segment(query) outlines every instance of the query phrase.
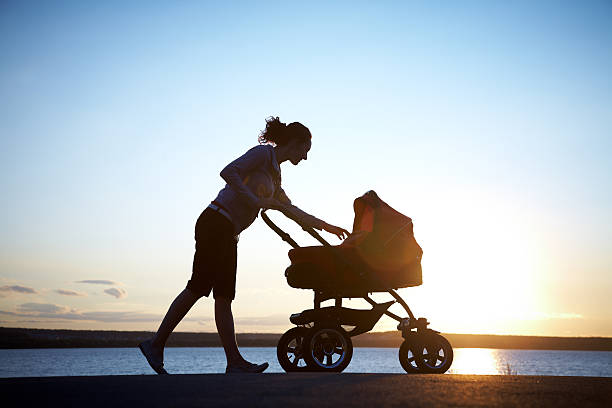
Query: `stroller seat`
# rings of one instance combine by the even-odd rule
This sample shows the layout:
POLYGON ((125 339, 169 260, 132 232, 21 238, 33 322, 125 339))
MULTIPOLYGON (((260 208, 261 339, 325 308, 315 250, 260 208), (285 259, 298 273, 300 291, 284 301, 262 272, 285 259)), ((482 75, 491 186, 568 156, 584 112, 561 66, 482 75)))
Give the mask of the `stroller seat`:
POLYGON ((339 294, 344 297, 357 297, 372 292, 382 292, 392 289, 422 285, 421 259, 423 251, 414 238, 412 220, 392 208, 378 197, 373 190, 354 200, 355 215, 352 234, 339 246, 316 246, 295 248, 289 251, 290 264, 285 273, 289 285, 295 288, 312 289, 339 294))

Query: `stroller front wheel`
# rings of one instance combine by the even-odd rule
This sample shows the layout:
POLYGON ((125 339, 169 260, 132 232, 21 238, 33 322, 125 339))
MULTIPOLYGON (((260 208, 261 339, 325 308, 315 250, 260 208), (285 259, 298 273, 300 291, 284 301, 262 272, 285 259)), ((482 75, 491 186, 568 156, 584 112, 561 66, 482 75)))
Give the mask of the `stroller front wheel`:
POLYGON ((418 348, 416 355, 417 360, 416 363, 421 371, 422 373, 441 374, 446 372, 451 366, 453 359, 453 350, 448 340, 442 336, 436 333, 427 333, 419 337, 418 348))
POLYGON ((351 360, 353 352, 353 347, 352 342, 345 330, 338 326, 334 327, 319 326, 309 329, 304 342, 306 352, 305 359, 308 366, 317 371, 341 372, 347 367, 351 360))

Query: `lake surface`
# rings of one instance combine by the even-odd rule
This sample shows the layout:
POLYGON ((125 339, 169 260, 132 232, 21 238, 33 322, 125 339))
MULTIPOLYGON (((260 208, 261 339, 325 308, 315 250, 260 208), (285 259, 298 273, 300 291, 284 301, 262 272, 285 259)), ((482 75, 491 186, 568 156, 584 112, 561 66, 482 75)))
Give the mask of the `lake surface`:
MULTIPOLYGON (((454 361, 448 373, 459 374, 504 374, 570 376, 595 376, 612 377, 612 352, 604 351, 570 351, 455 348, 454 353, 454 361)), ((74 349, 30 349, 0 350, 0 377, 77 376, 154 374, 137 348, 76 348, 74 349)), ((222 348, 167 348, 165 354, 165 366, 168 371, 175 374, 223 373, 225 369, 225 358, 222 348)), ((355 348, 352 360, 345 372, 362 373, 405 373, 399 364, 397 348, 355 348)), ((255 362, 269 361, 270 367, 265 371, 272 373, 284 372, 277 361, 275 348, 271 347, 261 348, 241 348, 243 355, 249 360, 255 362)))

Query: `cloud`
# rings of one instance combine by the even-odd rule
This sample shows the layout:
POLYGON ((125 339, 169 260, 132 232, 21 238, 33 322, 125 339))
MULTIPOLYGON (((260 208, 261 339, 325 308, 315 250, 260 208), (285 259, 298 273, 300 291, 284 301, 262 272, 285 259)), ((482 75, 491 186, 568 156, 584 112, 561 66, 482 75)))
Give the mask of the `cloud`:
MULTIPOLYGON (((126 323, 159 322, 163 316, 159 314, 136 311, 82 311, 61 305, 42 303, 25 303, 18 306, 16 311, 10 311, 0 310, 0 317, 5 316, 13 319, 18 318, 23 322, 74 321, 84 321, 110 323, 126 323)), ((239 327, 257 330, 262 327, 281 330, 289 325, 287 316, 278 314, 262 317, 246 317, 235 319, 239 327)), ((189 316, 182 320, 189 322, 195 322, 201 326, 214 329, 214 318, 210 316, 189 316)))
POLYGON ((261 317, 239 317, 235 319, 237 325, 258 326, 280 326, 289 324, 289 319, 287 315, 277 314, 278 315, 273 315, 261 317))
POLYGON ((69 309, 64 306, 59 306, 54 304, 40 303, 25 303, 18 306, 18 310, 21 312, 30 313, 55 314, 67 311, 69 309))
POLYGON ((119 285, 119 283, 117 282, 112 281, 108 280, 83 280, 79 281, 76 281, 76 283, 96 284, 105 285, 119 285))
POLYGON ((19 285, 7 285, 0 287, 0 293, 4 293, 11 294, 9 293, 28 294, 37 294, 38 292, 34 289, 32 288, 19 285))
POLYGON ((212 322, 214 322, 214 318, 210 317, 189 318, 187 318, 189 317, 182 319, 185 321, 194 321, 198 323, 200 325, 208 325, 212 322))
POLYGON ((105 289, 104 292, 119 299, 127 296, 127 291, 121 288, 108 288, 110 289, 105 289))
POLYGON ((554 319, 561 319, 565 320, 570 319, 582 319, 583 317, 582 315, 575 313, 535 313, 536 319, 547 319, 545 320, 554 319))
POLYGON ((160 321, 162 316, 158 314, 135 312, 108 311, 110 312, 101 311, 99 312, 84 312, 79 315, 82 320, 90 320, 104 322, 139 322, 160 321))
POLYGON ((55 290, 55 294, 56 293, 67 296, 87 296, 86 294, 79 292, 71 290, 59 289, 55 290))
MULTIPOLYGON (((285 326, 289 324, 289 316, 281 314, 255 317, 235 317, 234 320, 237 326, 285 326)), ((195 322, 201 325, 207 325, 211 322, 215 322, 213 317, 186 317, 181 321, 195 322)))
POLYGON ((52 304, 34 303, 25 303, 17 307, 17 312, 7 311, 0 310, 0 315, 26 318, 30 319, 67 320, 92 321, 109 323, 124 322, 143 322, 160 321, 162 316, 158 314, 138 312, 139 311, 102 311, 84 312, 64 306, 52 304))

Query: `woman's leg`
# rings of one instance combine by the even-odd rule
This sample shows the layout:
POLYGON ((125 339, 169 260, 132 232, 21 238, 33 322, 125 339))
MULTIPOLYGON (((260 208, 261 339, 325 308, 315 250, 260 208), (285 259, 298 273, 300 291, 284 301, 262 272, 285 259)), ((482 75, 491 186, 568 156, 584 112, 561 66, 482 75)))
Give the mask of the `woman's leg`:
POLYGON ((226 356, 228 366, 239 366, 249 363, 241 356, 236 342, 233 317, 231 307, 232 299, 221 297, 215 297, 215 320, 217 328, 226 356))
POLYGON ((200 297, 200 296, 189 289, 184 289, 175 299, 169 308, 157 332, 152 339, 152 347, 157 358, 163 361, 163 352, 167 339, 174 329, 200 297))

